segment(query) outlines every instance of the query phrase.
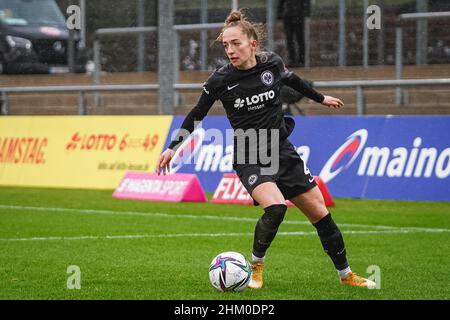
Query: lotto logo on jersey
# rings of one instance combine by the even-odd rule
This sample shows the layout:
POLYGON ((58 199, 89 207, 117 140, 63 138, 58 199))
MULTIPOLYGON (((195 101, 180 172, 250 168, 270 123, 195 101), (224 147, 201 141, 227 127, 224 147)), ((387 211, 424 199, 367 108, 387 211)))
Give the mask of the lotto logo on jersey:
POLYGON ((270 90, 268 91, 254 95, 250 97, 241 98, 237 98, 234 103, 234 108, 238 109, 242 108, 245 104, 247 106, 249 111, 252 110, 259 109, 265 106, 264 103, 274 98, 275 94, 274 90, 270 90))
POLYGON ((235 102, 234 106, 236 109, 240 109, 241 108, 244 106, 245 100, 240 98, 239 98, 235 100, 235 102))

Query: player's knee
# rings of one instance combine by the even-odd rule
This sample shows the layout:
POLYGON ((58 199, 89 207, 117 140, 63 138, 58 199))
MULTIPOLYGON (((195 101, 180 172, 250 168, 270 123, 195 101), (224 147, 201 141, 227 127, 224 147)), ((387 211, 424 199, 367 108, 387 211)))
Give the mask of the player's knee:
POLYGON ((339 231, 339 229, 335 223, 331 216, 332 215, 328 213, 328 214, 321 219, 321 220, 314 224, 313 224, 316 229, 317 229, 318 235, 322 238, 326 238, 331 237, 337 233, 335 232, 339 231))
POLYGON ((265 208, 265 211, 261 218, 262 224, 263 222, 267 229, 273 230, 276 230, 284 219, 285 214, 288 207, 284 204, 276 204, 265 208))

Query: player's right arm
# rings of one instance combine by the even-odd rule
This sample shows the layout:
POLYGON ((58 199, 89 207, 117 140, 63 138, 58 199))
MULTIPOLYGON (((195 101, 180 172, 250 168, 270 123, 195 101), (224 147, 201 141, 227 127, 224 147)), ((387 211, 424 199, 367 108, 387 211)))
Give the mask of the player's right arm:
POLYGON ((156 172, 158 175, 162 172, 164 175, 168 172, 170 172, 170 162, 174 155, 177 148, 194 130, 197 124, 205 117, 212 106, 216 100, 211 93, 208 87, 208 83, 205 83, 202 94, 198 102, 194 108, 190 111, 184 120, 174 139, 171 142, 168 148, 161 154, 156 168, 156 172))

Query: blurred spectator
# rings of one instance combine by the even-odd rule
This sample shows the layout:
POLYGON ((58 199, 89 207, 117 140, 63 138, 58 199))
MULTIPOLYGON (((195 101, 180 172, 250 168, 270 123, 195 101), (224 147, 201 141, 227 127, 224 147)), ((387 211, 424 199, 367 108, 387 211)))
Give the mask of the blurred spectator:
POLYGON ((428 62, 431 63, 446 63, 446 61, 449 61, 450 57, 450 47, 442 40, 437 40, 436 43, 428 47, 428 62))
POLYGON ((279 17, 283 20, 289 59, 288 60, 289 62, 288 66, 295 67, 304 67, 304 61, 305 43, 304 34, 304 19, 310 15, 310 0, 280 0, 278 8, 279 17))
POLYGON ((197 55, 197 50, 199 46, 199 45, 196 40, 191 39, 190 41, 189 39, 189 54, 191 58, 195 60, 195 59, 197 55))
POLYGON ((192 71, 196 69, 196 65, 191 56, 187 55, 182 61, 183 67, 184 70, 188 70, 192 71))
POLYGON ((189 50, 188 55, 183 58, 182 62, 183 68, 186 70, 196 70, 198 69, 197 56, 197 50, 199 46, 198 42, 190 38, 189 43, 189 50))

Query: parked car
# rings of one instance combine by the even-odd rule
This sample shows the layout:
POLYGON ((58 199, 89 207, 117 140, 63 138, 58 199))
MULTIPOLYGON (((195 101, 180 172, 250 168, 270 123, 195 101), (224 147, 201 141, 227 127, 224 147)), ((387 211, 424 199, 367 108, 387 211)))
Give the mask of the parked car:
MULTIPOLYGON (((54 73, 69 72, 68 57, 69 33, 65 17, 54 0, 0 0, 0 73, 10 73, 14 74, 21 73, 54 73)), ((73 72, 84 72, 86 60, 83 48, 79 48, 79 38, 74 32, 74 61, 73 72)))

